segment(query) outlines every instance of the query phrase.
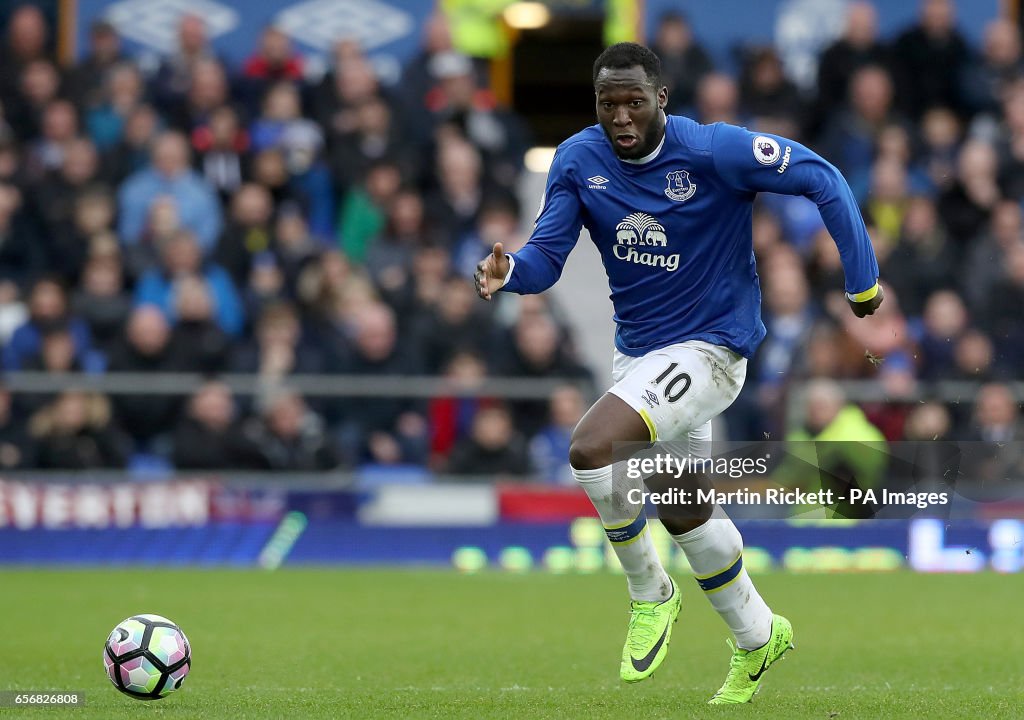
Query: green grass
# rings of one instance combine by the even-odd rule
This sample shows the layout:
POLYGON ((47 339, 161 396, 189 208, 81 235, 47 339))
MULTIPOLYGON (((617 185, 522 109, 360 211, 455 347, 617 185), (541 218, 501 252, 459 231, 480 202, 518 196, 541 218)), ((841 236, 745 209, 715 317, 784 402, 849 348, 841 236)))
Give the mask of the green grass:
POLYGON ((769 603, 794 621, 796 649, 770 671, 753 705, 716 709, 703 704, 724 678, 729 656, 725 629, 692 582, 684 584, 684 605, 667 660, 654 678, 631 687, 617 681, 618 660, 626 621, 624 579, 611 575, 575 576, 481 574, 469 577, 441 571, 326 570, 230 571, 0 571, 0 689, 84 690, 88 706, 77 710, 0 710, 0 717, 239 719, 243 718, 517 718, 612 718, 619 720, 666 718, 802 718, 848 720, 867 718, 1020 718, 1024 713, 1024 582, 1020 576, 823 575, 768 574, 755 579, 769 603), (137 702, 113 690, 102 669, 101 648, 108 631, 123 618, 143 611, 164 614, 182 625, 193 645, 193 670, 181 691, 159 702, 137 702))

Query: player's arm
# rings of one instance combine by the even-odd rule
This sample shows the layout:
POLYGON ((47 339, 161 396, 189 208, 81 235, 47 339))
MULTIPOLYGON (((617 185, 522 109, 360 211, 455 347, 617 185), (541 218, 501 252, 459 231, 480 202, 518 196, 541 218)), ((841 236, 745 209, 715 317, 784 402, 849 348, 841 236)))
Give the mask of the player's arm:
POLYGON ((878 279, 879 271, 876 257, 858 206, 846 180, 834 166, 803 145, 779 136, 752 133, 743 128, 720 123, 716 128, 712 144, 713 161, 721 178, 741 192, 767 192, 804 196, 816 203, 825 225, 838 247, 844 269, 846 298, 857 317, 873 314, 885 297, 878 279))
POLYGON ((517 253, 507 255, 499 242, 495 245, 491 254, 478 264, 475 276, 478 295, 488 301, 498 289, 521 294, 533 294, 542 292, 552 286, 560 276, 566 260, 577 241, 582 227, 581 205, 575 188, 565 174, 563 158, 560 153, 555 156, 549 171, 544 199, 529 242, 517 253))

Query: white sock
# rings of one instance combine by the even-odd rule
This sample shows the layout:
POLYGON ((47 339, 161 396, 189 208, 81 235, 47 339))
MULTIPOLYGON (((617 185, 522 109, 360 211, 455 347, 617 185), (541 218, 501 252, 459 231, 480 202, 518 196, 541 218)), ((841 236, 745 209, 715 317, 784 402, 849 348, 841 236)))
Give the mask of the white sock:
POLYGON ((751 650, 761 647, 770 640, 772 612, 757 591, 742 564, 742 538, 736 526, 721 508, 716 506, 711 518, 697 529, 672 537, 686 555, 698 582, 710 602, 732 631, 740 648, 751 650))
MULTIPOLYGON (((641 601, 659 601, 667 599, 672 593, 672 584, 655 549, 647 523, 645 509, 643 503, 630 503, 627 498, 629 488, 613 487, 613 465, 596 469, 580 470, 572 468, 574 477, 588 495, 595 507, 627 578, 631 599, 641 601)), ((642 488, 638 480, 636 488, 642 488)))

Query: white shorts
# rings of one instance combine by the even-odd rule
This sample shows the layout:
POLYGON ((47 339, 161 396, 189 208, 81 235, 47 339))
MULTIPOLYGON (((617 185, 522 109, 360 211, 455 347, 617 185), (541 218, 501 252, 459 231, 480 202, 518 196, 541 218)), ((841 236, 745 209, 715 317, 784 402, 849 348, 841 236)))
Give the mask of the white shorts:
POLYGON ((612 374, 614 385, 609 391, 622 399, 643 417, 651 432, 651 439, 661 441, 689 441, 689 452, 695 456, 710 455, 711 420, 729 407, 738 395, 745 379, 747 360, 728 348, 701 341, 687 341, 650 352, 642 357, 627 356, 616 349, 613 358, 612 374))

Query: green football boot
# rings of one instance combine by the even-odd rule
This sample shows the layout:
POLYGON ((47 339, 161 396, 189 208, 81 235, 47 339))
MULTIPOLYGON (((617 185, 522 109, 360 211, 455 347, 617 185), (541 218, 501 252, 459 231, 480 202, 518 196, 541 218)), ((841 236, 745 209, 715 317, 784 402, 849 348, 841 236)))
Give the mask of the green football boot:
POLYGON ((793 647, 793 631, 790 621, 779 615, 773 615, 770 639, 766 644, 757 649, 748 651, 737 647, 729 640, 734 651, 730 663, 730 669, 723 685, 708 702, 713 705, 749 703, 759 687, 763 673, 789 649, 793 647))
POLYGON ((673 579, 672 582, 672 594, 667 600, 656 602, 632 601, 630 605, 630 618, 620 668, 620 675, 623 680, 630 683, 641 681, 651 676, 667 655, 672 627, 678 616, 681 606, 681 592, 673 579))

